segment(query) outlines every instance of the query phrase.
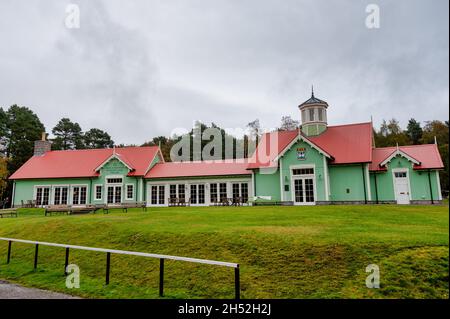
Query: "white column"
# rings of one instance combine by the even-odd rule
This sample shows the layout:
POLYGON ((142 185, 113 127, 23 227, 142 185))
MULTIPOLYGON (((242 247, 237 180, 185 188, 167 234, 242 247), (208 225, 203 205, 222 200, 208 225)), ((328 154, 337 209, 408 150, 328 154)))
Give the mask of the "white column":
POLYGON ((329 201, 329 184, 328 171, 328 167, 325 155, 323 155, 323 160, 324 172, 324 176, 325 194, 325 200, 328 201, 329 201))
POLYGON ((368 200, 372 200, 371 194, 370 179, 369 169, 369 165, 367 162, 366 167, 366 181, 368 193, 368 200))

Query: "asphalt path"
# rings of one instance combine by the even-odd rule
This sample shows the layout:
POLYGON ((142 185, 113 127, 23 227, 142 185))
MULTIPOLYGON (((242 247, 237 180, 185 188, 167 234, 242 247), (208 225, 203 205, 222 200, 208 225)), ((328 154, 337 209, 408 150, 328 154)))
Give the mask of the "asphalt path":
POLYGON ((70 295, 39 289, 33 288, 28 288, 15 284, 0 280, 0 299, 79 299, 79 297, 75 297, 70 295))

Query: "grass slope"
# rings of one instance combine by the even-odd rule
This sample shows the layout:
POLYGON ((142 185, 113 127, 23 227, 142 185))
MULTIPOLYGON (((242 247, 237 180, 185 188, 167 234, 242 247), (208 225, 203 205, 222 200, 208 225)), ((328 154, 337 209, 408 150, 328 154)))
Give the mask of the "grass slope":
MULTIPOLYGON (((449 212, 447 206, 387 206, 256 207, 152 208, 146 212, 136 209, 126 213, 114 211, 108 215, 98 214, 44 217, 42 210, 19 210, 19 218, 0 219, 0 236, 90 246, 194 257, 241 263, 241 297, 246 298, 448 298, 449 212), (379 264, 381 276, 381 289, 367 289, 365 285, 365 267, 370 264, 379 264)), ((33 271, 34 246, 14 243, 11 263, 6 265, 6 242, 0 242, 0 278, 31 286, 96 298, 158 298, 159 261, 140 257, 112 255, 111 282, 110 286, 104 286, 105 254, 82 251, 71 251, 70 262, 79 265, 81 272, 81 288, 69 290, 65 288, 64 265, 64 249, 40 246, 38 271, 33 271)), ((165 298, 232 298, 234 294, 233 270, 228 268, 166 260, 165 275, 165 298)))

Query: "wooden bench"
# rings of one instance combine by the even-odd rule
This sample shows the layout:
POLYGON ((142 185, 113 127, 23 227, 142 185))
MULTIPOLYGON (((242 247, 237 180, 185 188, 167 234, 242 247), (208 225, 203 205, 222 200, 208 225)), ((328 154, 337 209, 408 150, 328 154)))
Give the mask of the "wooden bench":
POLYGON ((11 209, 0 209, 0 218, 7 217, 5 216, 12 217, 17 217, 17 209, 13 208, 9 208, 11 209))
POLYGON ((128 212, 128 209, 131 208, 142 208, 143 211, 147 211, 147 207, 146 202, 125 202, 127 203, 113 204, 105 204, 103 207, 104 214, 105 213, 109 213, 109 210, 112 209, 122 209, 123 212, 128 212))
POLYGON ((103 207, 98 207, 98 205, 83 205, 79 206, 63 205, 48 205, 45 209, 45 216, 49 215, 50 216, 53 214, 80 214, 94 212, 97 210, 102 208, 103 207))
POLYGON ((190 199, 187 201, 186 202, 185 198, 168 198, 168 205, 169 207, 182 206, 189 206, 190 204, 190 199))
POLYGON ((53 214, 65 214, 69 215, 70 213, 70 206, 68 205, 49 205, 45 207, 45 216, 50 216, 53 214))

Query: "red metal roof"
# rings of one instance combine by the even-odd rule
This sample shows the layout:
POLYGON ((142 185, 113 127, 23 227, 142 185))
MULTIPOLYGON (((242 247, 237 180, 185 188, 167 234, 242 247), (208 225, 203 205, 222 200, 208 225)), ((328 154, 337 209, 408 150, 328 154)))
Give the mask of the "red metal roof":
MULTIPOLYGON (((302 137, 308 140, 313 144, 333 157, 331 164, 341 164, 362 163, 371 162, 372 158, 372 122, 367 123, 363 123, 333 126, 328 126, 327 130, 318 136, 306 137, 303 134, 302 137)), ((298 135, 298 131, 282 131, 280 132, 273 132, 264 134, 257 150, 252 157, 248 169, 263 167, 271 167, 276 166, 275 159, 298 135), (271 154, 266 157, 257 154, 271 154)))
MULTIPOLYGON (((55 178, 95 177, 99 174, 94 170, 112 156, 114 151, 113 149, 93 149, 91 150, 78 150, 52 151, 48 152, 41 156, 33 156, 9 178, 11 179, 55 178)), ((116 148, 115 152, 118 158, 134 169, 127 175, 132 176, 144 176, 150 164, 156 155, 159 149, 156 145, 147 147, 134 147, 116 148)))
POLYGON ((284 131, 265 133, 262 137, 259 143, 257 148, 253 154, 249 159, 248 169, 263 167, 273 167, 277 165, 274 161, 277 156, 298 136, 298 131, 297 130, 293 131, 284 131))
MULTIPOLYGON (((444 167, 438 148, 436 144, 425 144, 421 145, 417 145, 399 146, 399 150, 403 152, 420 162, 420 165, 414 165, 414 169, 440 169, 444 168, 444 167)), ((381 171, 386 170, 386 167, 380 167, 380 164, 396 151, 398 147, 386 147, 382 148, 375 148, 372 150, 373 156, 373 161, 368 168, 372 171, 381 171)))
POLYGON ((153 178, 164 178, 187 177, 214 176, 237 175, 247 175, 252 174, 247 170, 248 162, 245 160, 228 160, 223 161, 210 161, 178 162, 174 162, 158 163, 147 173, 146 178, 152 179, 153 178))

